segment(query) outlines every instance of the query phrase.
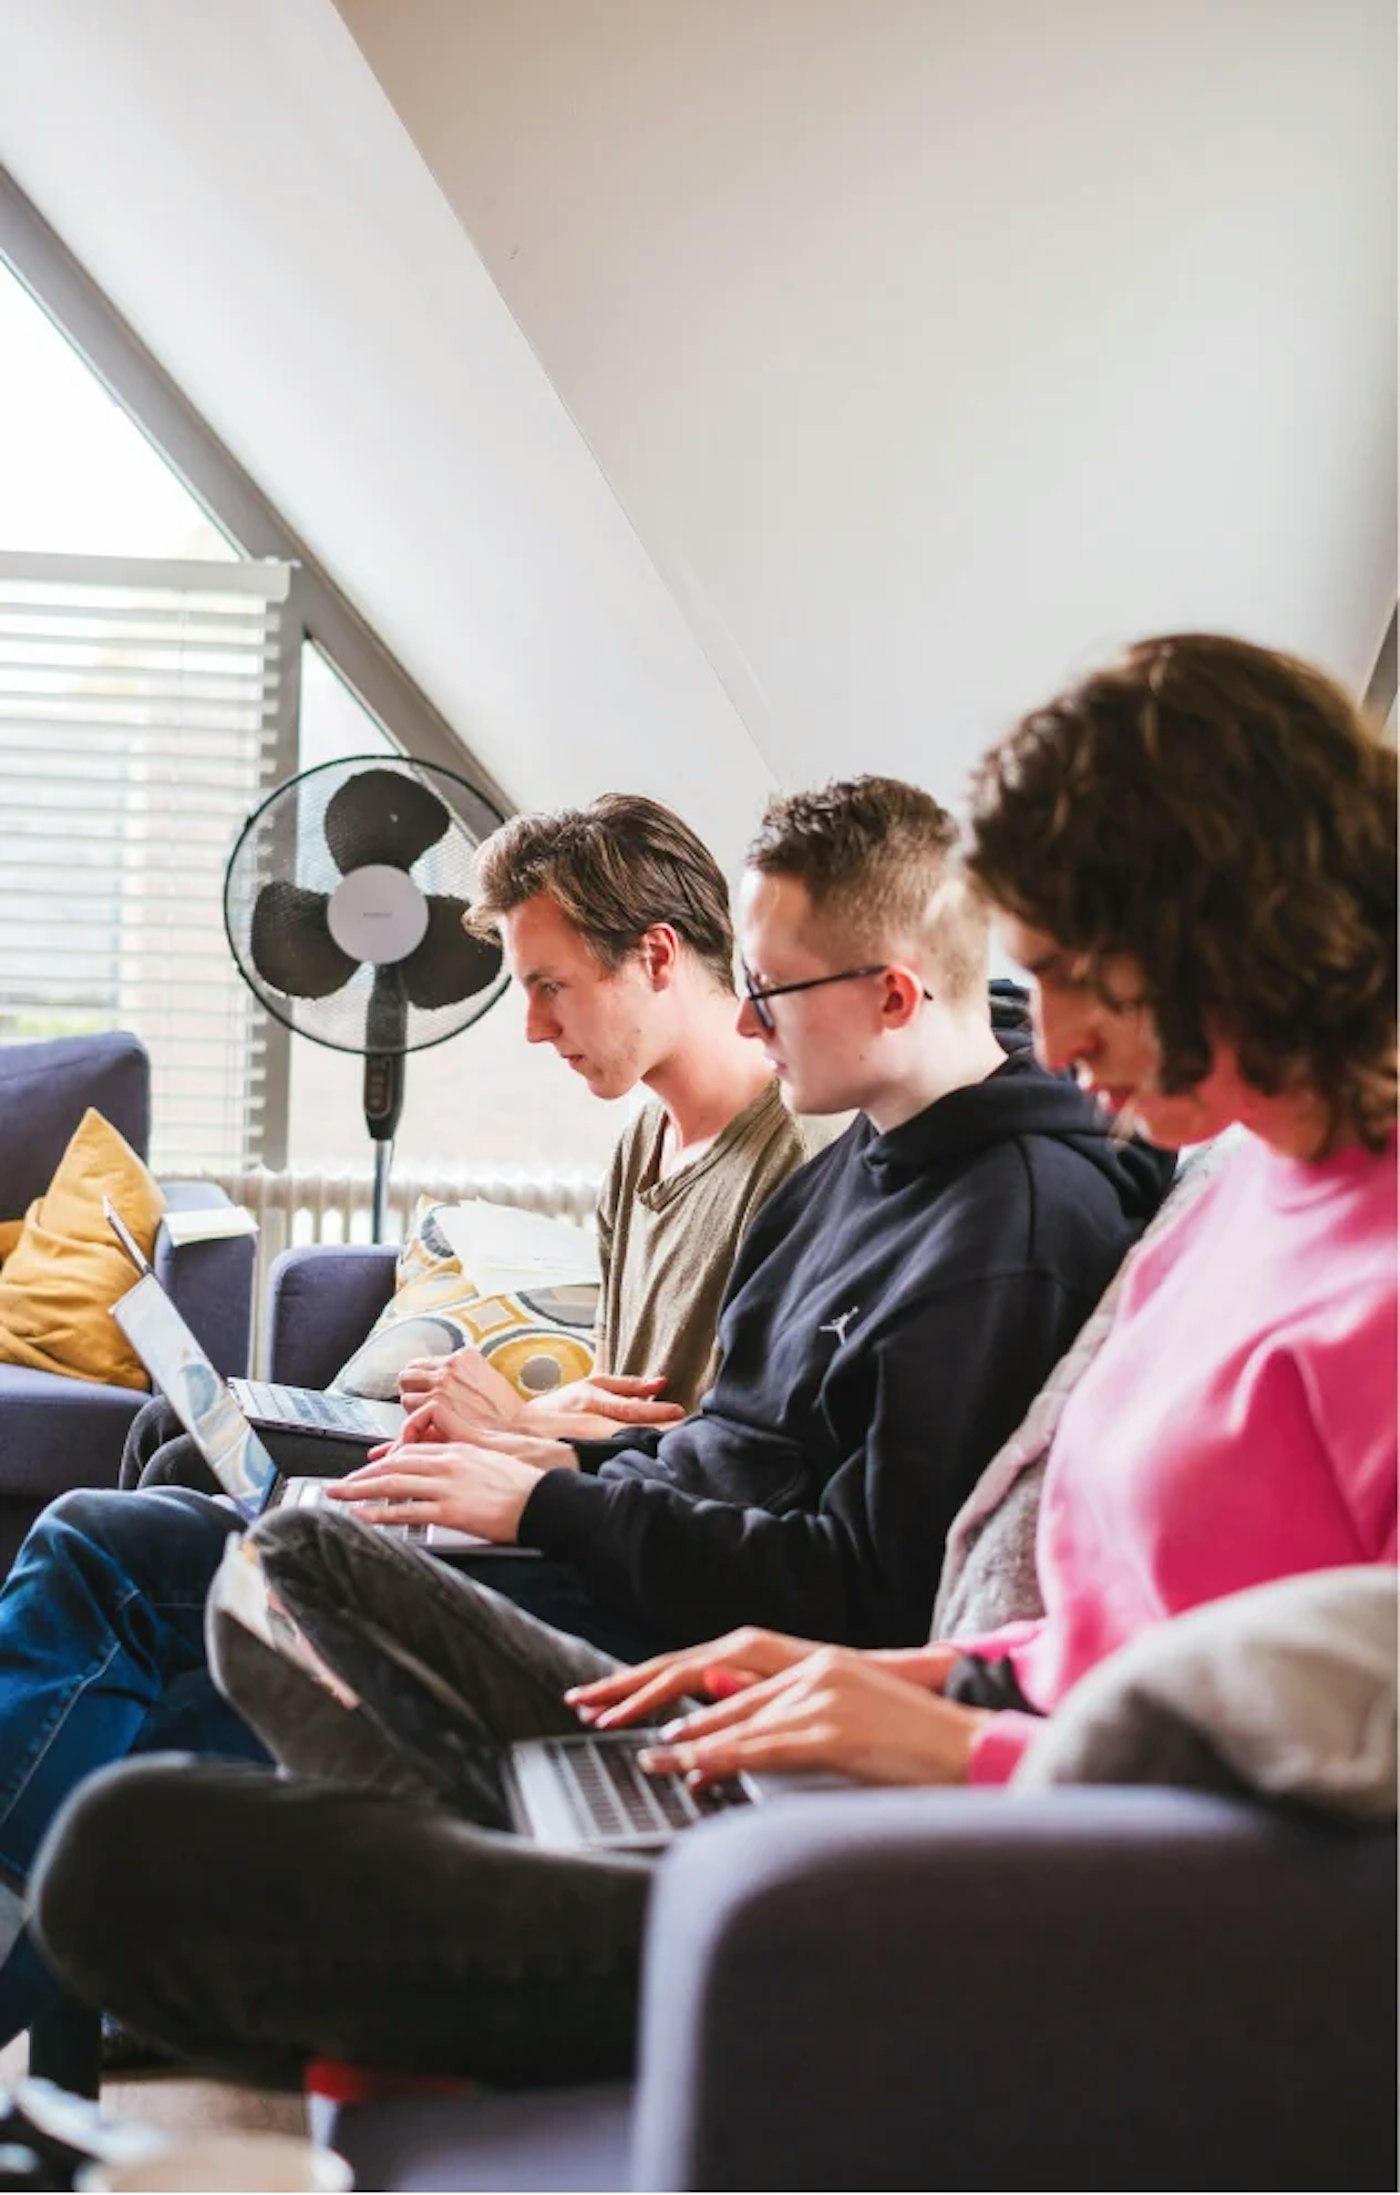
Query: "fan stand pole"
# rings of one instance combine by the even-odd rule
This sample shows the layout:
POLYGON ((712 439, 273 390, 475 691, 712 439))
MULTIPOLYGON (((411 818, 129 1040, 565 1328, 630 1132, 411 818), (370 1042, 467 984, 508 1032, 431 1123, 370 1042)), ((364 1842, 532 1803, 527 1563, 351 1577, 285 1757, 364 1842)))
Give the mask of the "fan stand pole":
POLYGON ((364 1078, 364 1108, 366 1125, 374 1145, 374 1173, 372 1199, 372 1238, 375 1244, 383 1243, 387 1215, 389 1182, 395 1135, 401 1114, 404 1090, 404 1056, 402 1052, 372 1052, 366 1055, 364 1078))
POLYGON ((394 1143, 387 1140, 376 1140, 374 1144, 374 1174, 372 1196, 372 1240, 377 1245, 384 1241, 390 1176, 394 1143))

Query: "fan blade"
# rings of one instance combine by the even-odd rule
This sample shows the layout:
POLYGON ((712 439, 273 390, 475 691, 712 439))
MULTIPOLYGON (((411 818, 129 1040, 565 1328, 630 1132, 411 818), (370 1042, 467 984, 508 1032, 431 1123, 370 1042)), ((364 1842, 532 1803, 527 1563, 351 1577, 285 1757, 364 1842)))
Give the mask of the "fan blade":
POLYGON ((407 1006, 399 966, 383 965, 376 970, 366 1010, 365 1049, 368 1054, 391 1054, 404 1052, 407 1031, 407 1006))
POLYGON ((335 943, 327 924, 328 897, 285 880, 274 880, 260 888, 252 910, 249 946, 251 960, 262 981, 291 997, 322 998, 344 986, 360 964, 335 943))
POLYGON ((461 925, 469 903, 454 896, 427 894, 428 929, 417 947, 398 965, 407 999, 413 1006, 425 1009, 441 1007, 463 1000, 486 988, 501 971, 502 953, 499 943, 471 935, 461 925))
POLYGON ((415 780, 386 769, 370 769, 356 774, 337 790, 326 806, 324 828, 329 851, 343 875, 365 865, 384 864, 408 870, 419 856, 444 836, 451 823, 450 811, 437 796, 415 780))

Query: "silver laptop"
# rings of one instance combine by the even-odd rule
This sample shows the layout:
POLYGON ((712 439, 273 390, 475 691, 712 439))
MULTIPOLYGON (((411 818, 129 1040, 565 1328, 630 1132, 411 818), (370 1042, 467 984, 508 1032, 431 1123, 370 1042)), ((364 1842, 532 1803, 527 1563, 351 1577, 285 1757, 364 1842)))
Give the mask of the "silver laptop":
POLYGON ((278 1383, 234 1378, 228 1385, 252 1425, 362 1443, 368 1447, 396 1437, 407 1415, 401 1405, 278 1383))
MULTIPOLYGON (((109 1200, 104 1199, 105 1216, 140 1278, 111 1311, 156 1384, 162 1389, 226 1495, 248 1522, 277 1506, 315 1506, 325 1502, 327 1481, 316 1477, 284 1477, 226 1382, 175 1307, 109 1200)), ((383 1525, 373 1527, 436 1554, 464 1553, 529 1555, 536 1551, 500 1544, 438 1524, 383 1525)))
MULTIPOLYGON (((369 1447, 396 1438, 406 1414, 400 1405, 283 1384, 234 1378, 227 1383, 244 1416, 252 1425, 300 1432, 317 1437, 342 1439, 369 1447)), ((108 1197, 103 1198, 104 1215, 128 1258, 142 1277, 152 1276, 152 1267, 108 1197)))
POLYGON ((694 1794, 681 1776, 648 1776, 637 1763, 641 1750, 657 1741, 656 1728, 597 1735, 581 1735, 518 1742, 509 1749, 504 1772, 506 1801, 516 1831, 557 1849, 647 1852, 663 1847, 676 1832, 737 1805, 760 1803, 780 1788, 793 1789, 798 1778, 745 1776, 694 1794))

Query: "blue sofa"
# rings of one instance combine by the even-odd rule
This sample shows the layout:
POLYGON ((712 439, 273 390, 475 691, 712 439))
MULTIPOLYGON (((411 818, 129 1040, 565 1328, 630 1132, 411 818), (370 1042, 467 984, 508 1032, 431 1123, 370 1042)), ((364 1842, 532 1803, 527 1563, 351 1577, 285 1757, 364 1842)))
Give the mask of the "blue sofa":
MULTIPOLYGON (((118 1033, 0 1046, 0 1217, 18 1217, 44 1192, 86 1107, 95 1106, 144 1158, 149 1145, 150 1075, 148 1055, 136 1036, 118 1033)), ((73 1487, 115 1485, 126 1429, 146 1397, 137 1392, 0 1363, 0 1575, 4 1575, 33 1519, 53 1497, 73 1487)), ((255 1244, 246 1236, 175 1248, 164 1225, 158 1232, 153 1262, 156 1272, 221 1371, 240 1375, 248 1370, 255 1244)), ((172 1211, 228 1202, 222 1191, 208 1184, 168 1182, 161 1185, 172 1211)))
MULTIPOLYGON (((1088 1788, 1020 1796, 978 1791, 815 1794, 689 1831, 663 1862, 648 1946, 640 2059, 635 2084, 319 2107, 319 2128, 353 2163, 358 2187, 384 2190, 1254 2188, 1372 2189, 1395 2186, 1395 1834, 1330 1829, 1195 1792, 1088 1788)), ((272 1278, 271 1349, 277 1377, 324 1382, 362 1339, 392 1290, 393 1254, 385 1249, 323 1248, 287 1253, 272 1278)))

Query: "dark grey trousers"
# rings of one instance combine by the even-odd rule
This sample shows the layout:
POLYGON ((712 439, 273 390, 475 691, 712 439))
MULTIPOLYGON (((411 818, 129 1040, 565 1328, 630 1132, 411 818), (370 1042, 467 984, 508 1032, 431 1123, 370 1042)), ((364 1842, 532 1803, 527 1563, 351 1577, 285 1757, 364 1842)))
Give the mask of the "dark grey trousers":
POLYGON ((210 1650, 219 1683, 283 1765, 283 1773, 163 1757, 98 1775, 61 1813, 40 1856, 33 1885, 34 1916, 48 1958, 81 1995, 177 2053, 270 2071, 315 2053, 422 2072, 467 2072, 504 2085, 594 2078, 626 2072, 632 2060, 641 1947, 651 1875, 646 1862, 553 1854, 504 1830, 496 1760, 510 1739, 578 1729, 562 1691, 615 1665, 587 1643, 551 1629, 479 1583, 345 1518, 310 1511, 274 1515, 255 1528, 266 1568, 279 1593, 364 1703, 353 1711, 217 1609, 210 1614, 210 1650))

